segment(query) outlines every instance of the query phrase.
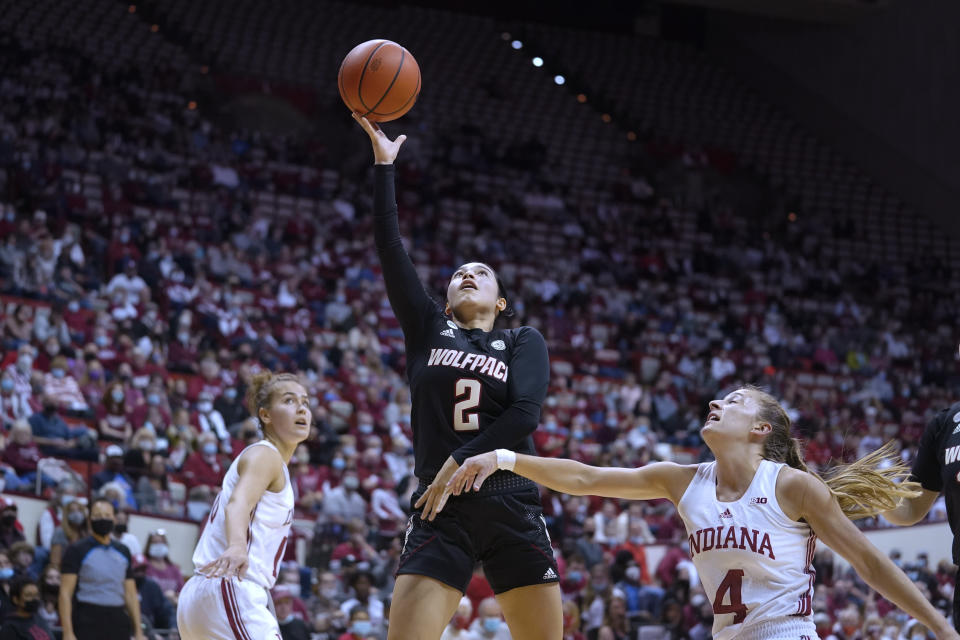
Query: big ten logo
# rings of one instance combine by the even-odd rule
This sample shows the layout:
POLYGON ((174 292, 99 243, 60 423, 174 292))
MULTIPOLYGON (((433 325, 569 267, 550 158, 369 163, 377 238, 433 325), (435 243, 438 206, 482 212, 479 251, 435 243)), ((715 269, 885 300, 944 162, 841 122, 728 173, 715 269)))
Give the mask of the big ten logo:
POLYGON ((751 499, 751 504, 767 504, 768 500, 767 497, 755 497, 751 499))

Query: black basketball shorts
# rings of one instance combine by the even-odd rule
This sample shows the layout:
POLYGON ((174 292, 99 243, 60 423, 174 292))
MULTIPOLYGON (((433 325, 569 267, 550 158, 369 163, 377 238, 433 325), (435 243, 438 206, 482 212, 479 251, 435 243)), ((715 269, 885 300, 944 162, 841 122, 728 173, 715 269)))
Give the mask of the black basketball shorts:
MULTIPOLYGON (((558 582, 557 568, 542 512, 538 488, 531 487, 517 491, 495 495, 466 495, 451 497, 432 523, 422 519, 419 510, 410 517, 406 530, 397 575, 410 574, 431 577, 465 593, 476 562, 482 563, 485 574, 495 593, 499 594, 518 587, 558 582)), ((422 486, 411 499, 414 504, 424 490, 422 486)))

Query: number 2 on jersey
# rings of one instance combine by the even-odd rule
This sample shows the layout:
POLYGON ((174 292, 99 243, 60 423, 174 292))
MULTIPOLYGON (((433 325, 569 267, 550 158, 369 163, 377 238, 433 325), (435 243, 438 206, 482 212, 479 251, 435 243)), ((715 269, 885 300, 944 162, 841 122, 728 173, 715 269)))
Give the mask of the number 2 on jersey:
POLYGON ((479 418, 477 414, 471 411, 479 405, 482 389, 482 385, 479 380, 468 378, 461 378, 455 382, 455 397, 460 400, 454 405, 453 423, 455 431, 474 431, 479 430, 479 418))
POLYGON ((718 587, 714 600, 713 608, 714 614, 734 613, 733 623, 738 624, 743 622, 747 614, 747 608, 742 602, 742 579, 745 571, 738 569, 728 571, 718 587), (724 604, 723 601, 729 591, 729 604, 724 604))

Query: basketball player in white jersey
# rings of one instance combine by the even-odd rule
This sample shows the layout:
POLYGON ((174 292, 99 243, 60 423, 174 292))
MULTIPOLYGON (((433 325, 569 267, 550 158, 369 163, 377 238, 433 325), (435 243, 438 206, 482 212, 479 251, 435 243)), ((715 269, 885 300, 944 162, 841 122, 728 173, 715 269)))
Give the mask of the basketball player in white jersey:
POLYGON ((755 388, 743 388, 710 403, 710 412, 701 434, 717 460, 695 466, 661 462, 634 469, 592 467, 575 461, 527 456, 500 449, 467 459, 447 485, 454 494, 479 487, 496 469, 509 469, 550 488, 575 495, 593 495, 629 499, 669 498, 676 506, 686 526, 691 556, 714 610, 713 637, 720 640, 814 640, 818 637, 812 619, 814 572, 811 564, 818 537, 848 560, 869 585, 934 631, 938 638, 956 640, 960 637, 906 576, 852 524, 850 517, 864 517, 892 507, 902 496, 915 494, 914 486, 894 483, 907 472, 898 464, 881 471, 875 465, 891 452, 887 447, 833 473, 825 482, 806 470, 797 443, 790 435, 790 419, 772 396, 755 388))
POLYGON ((282 640, 277 620, 269 608, 269 590, 276 582, 279 564, 283 556, 293 516, 294 498, 287 466, 297 445, 306 439, 310 431, 311 415, 308 394, 295 375, 266 373, 253 377, 247 395, 248 408, 262 426, 264 438, 248 447, 233 461, 224 478, 222 490, 213 505, 193 557, 195 573, 182 589, 178 603, 177 622, 181 640, 282 640))

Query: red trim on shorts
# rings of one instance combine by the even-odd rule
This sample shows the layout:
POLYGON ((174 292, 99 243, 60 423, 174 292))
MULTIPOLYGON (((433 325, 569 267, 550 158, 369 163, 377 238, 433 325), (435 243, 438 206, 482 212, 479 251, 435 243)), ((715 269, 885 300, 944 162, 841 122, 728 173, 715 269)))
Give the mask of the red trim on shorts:
MULTIPOLYGON (((433 535, 411 552, 397 567, 397 571, 415 554, 428 544, 434 540, 438 536, 433 535)), ((396 577, 396 573, 393 575, 396 577)))
POLYGON ((533 543, 530 543, 530 546, 540 553, 542 555, 550 562, 555 566, 555 559, 552 557, 547 555, 546 553, 533 543))
POLYGON ((237 605, 232 583, 223 577, 221 580, 221 591, 227 616, 228 622, 236 640, 251 640, 244 627, 239 614, 239 609, 237 605))

